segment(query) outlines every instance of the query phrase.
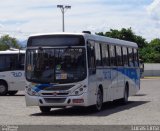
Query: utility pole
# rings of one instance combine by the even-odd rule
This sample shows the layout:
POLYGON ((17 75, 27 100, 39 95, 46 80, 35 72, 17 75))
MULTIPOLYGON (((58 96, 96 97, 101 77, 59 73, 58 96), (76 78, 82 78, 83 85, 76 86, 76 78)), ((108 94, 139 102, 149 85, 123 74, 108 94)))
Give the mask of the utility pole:
POLYGON ((62 13, 62 30, 64 33, 65 29, 64 19, 64 15, 67 10, 67 9, 71 9, 71 6, 66 5, 68 6, 64 5, 57 5, 57 8, 60 8, 62 13))

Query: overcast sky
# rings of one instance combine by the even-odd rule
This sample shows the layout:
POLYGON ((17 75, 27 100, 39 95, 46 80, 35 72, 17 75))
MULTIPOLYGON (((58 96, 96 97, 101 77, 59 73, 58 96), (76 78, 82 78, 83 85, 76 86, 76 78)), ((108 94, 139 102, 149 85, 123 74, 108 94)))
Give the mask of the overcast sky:
POLYGON ((116 29, 127 28, 131 27, 136 34, 144 37, 149 41, 154 38, 160 38, 160 0, 1 0, 0 5, 0 36, 7 33, 15 37, 20 38, 27 38, 28 35, 33 33, 62 32, 62 15, 61 10, 57 8, 57 4, 71 5, 72 7, 71 9, 66 11, 65 16, 65 32, 80 32, 84 30, 90 30, 92 33, 97 32, 105 32, 111 29, 116 29))

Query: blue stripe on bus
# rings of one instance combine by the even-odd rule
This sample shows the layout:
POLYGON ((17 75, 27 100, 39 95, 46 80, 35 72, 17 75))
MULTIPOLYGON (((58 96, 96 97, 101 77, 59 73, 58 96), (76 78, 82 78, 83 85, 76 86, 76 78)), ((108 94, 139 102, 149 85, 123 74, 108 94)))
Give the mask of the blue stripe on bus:
POLYGON ((53 87, 55 85, 53 84, 39 84, 35 85, 32 89, 37 92, 38 92, 44 89, 44 88, 53 87))
POLYGON ((138 69, 134 68, 116 68, 118 69, 113 69, 121 73, 126 76, 130 79, 132 79, 135 83, 136 85, 140 85, 140 71, 139 73, 138 69))
POLYGON ((131 79, 139 79, 138 73, 136 72, 138 72, 137 69, 129 68, 116 68, 118 69, 114 69, 119 72, 120 72, 125 75, 131 79))
POLYGON ((132 68, 111 68, 113 69, 108 69, 103 71, 104 78, 110 80, 112 80, 114 76, 113 75, 111 70, 113 70, 119 72, 125 76, 126 76, 130 79, 135 79, 136 80, 140 79, 140 73, 137 72, 140 72, 136 69, 132 68))

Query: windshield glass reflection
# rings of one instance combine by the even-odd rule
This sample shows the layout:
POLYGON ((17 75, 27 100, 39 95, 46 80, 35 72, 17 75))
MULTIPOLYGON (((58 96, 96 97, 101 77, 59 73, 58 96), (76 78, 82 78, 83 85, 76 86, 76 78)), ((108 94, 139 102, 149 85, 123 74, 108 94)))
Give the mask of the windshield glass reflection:
POLYGON ((60 48, 62 49, 41 49, 29 50, 27 51, 26 64, 27 66, 26 71, 26 75, 28 80, 36 82, 51 83, 60 83, 77 82, 83 80, 86 76, 86 60, 85 49, 83 48, 70 48, 64 49, 60 48))

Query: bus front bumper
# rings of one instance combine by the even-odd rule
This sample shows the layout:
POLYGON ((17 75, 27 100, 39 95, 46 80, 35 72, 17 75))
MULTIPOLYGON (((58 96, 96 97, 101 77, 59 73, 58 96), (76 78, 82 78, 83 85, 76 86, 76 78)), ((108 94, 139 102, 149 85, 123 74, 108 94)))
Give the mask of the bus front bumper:
POLYGON ((58 107, 73 106, 89 106, 88 103, 87 99, 87 95, 88 94, 84 93, 83 94, 79 96, 75 96, 59 97, 52 97, 36 96, 31 96, 26 93, 25 92, 26 106, 45 106, 58 107))

